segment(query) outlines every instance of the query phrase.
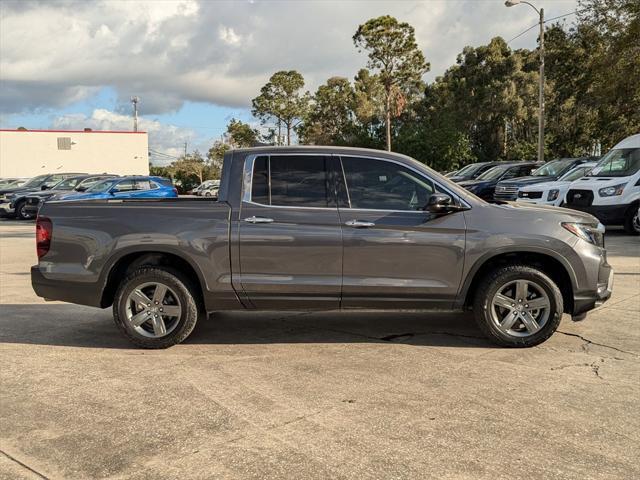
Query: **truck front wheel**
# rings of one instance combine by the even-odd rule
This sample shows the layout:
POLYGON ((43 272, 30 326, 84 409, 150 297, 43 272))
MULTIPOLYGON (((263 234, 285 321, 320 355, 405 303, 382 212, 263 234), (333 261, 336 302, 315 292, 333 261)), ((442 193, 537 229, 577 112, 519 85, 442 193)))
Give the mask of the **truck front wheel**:
POLYGON ((193 330, 200 314, 200 310, 194 288, 188 280, 175 270, 161 267, 141 267, 126 277, 117 290, 113 305, 114 320, 119 329, 138 347, 156 349, 167 348, 185 340, 193 330))
POLYGON ((477 324, 486 336, 496 344, 511 347, 530 347, 541 343, 548 339, 558 328, 563 310, 563 299, 559 289, 552 279, 538 269, 523 265, 509 265, 495 270, 487 275, 475 295, 474 311, 477 324))

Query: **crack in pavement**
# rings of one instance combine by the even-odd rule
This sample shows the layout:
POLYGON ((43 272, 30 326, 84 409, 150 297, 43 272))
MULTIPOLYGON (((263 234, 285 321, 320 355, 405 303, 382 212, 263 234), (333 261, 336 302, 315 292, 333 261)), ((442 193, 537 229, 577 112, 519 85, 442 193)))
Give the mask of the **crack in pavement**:
POLYGON ((36 475, 38 477, 44 480, 49 480, 49 477, 47 477, 31 467, 17 459, 11 455, 2 450, 0 450, 0 454, 4 455, 7 458, 11 461, 19 465, 25 469, 36 475))
POLYGON ((564 335, 578 338, 585 342, 583 346, 583 350, 587 351, 585 346, 592 345, 600 346, 606 348, 607 348, 636 357, 636 358, 640 358, 640 354, 633 352, 625 350, 612 346, 592 341, 578 334, 558 330, 556 332, 564 335))

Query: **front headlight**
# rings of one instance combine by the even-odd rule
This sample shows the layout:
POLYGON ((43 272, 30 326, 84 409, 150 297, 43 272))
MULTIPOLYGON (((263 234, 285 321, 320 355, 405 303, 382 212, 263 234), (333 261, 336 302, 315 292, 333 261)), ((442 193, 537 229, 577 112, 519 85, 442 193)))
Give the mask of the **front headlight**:
POLYGON ((602 197, 604 197, 617 196, 622 194, 625 186, 626 186, 626 183, 616 185, 607 187, 599 189, 598 193, 602 197))
POLYGON ((551 189, 548 194, 547 199, 547 201, 553 201, 557 199, 559 194, 559 190, 557 189, 551 189))
POLYGON ((564 228, 580 238, 592 244, 600 247, 604 247, 604 239, 605 227, 599 223, 597 225, 581 223, 566 222, 562 222, 563 229, 564 228))

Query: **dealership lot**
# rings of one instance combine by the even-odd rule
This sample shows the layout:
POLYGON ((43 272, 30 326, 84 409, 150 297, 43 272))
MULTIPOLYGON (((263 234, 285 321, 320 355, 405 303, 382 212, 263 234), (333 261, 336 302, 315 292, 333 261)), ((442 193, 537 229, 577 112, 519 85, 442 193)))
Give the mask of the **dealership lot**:
POLYGON ((0 399, 0 478, 354 478, 639 478, 640 410, 640 240, 613 230, 607 237, 609 260, 616 272, 613 299, 576 325, 566 315, 557 334, 541 346, 524 350, 497 349, 484 340, 468 315, 421 313, 224 313, 202 322, 186 342, 163 352, 132 349, 113 324, 110 311, 40 300, 30 288, 29 266, 35 263, 34 224, 0 220, 0 344, 2 365, 0 399))

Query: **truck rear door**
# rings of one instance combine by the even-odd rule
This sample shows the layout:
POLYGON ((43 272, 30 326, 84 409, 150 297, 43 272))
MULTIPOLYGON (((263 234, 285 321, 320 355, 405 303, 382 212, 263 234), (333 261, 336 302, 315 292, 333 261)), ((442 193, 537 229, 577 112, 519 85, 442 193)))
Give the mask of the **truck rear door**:
POLYGON ((244 292, 253 306, 260 309, 304 309, 315 308, 328 309, 339 308, 342 278, 342 234, 332 181, 331 166, 332 157, 319 154, 279 154, 250 156, 245 160, 239 221, 240 283, 244 292))

